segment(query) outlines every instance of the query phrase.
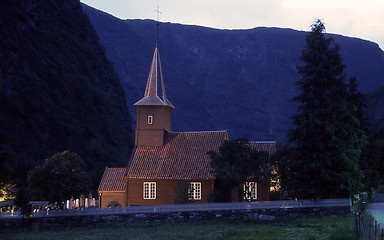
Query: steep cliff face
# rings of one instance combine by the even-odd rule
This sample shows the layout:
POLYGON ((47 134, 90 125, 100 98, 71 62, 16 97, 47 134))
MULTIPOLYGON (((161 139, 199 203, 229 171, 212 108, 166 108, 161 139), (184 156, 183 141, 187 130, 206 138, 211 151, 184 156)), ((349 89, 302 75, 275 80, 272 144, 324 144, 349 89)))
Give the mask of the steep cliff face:
MULTIPOLYGON (((300 64, 298 59, 305 44, 305 32, 289 29, 267 28, 258 28, 246 30, 221 30, 202 27, 167 23, 161 23, 159 34, 159 50, 161 55, 167 95, 176 108, 173 112, 173 130, 178 131, 228 129, 231 138, 244 136, 253 140, 268 140, 275 139, 283 143, 286 139, 287 130, 291 127, 291 117, 296 111, 296 105, 289 100, 298 93, 293 83, 299 78, 295 67, 300 64)), ((127 95, 127 102, 130 107, 142 97, 155 43, 156 27, 154 20, 122 20, 84 5, 83 9, 89 16, 100 38, 101 43, 105 46, 107 56, 113 63, 127 95)), ((354 38, 332 35, 336 42, 341 45, 342 52, 348 75, 357 77, 362 91, 368 91, 384 85, 384 52, 374 43, 354 38)), ((134 117, 134 107, 131 113, 134 117)))
POLYGON ((11 178, 23 181, 29 169, 55 153, 68 149, 79 154, 86 161, 87 169, 95 179, 96 185, 105 166, 121 166, 126 164, 133 145, 132 137, 131 120, 125 100, 125 95, 118 78, 111 63, 106 59, 103 47, 99 43, 99 39, 88 18, 82 11, 79 0, 53 1, 33 0, 4 0, 0 5, 0 132, 2 139, 1 150, 7 158, 2 167, 11 171, 11 178))

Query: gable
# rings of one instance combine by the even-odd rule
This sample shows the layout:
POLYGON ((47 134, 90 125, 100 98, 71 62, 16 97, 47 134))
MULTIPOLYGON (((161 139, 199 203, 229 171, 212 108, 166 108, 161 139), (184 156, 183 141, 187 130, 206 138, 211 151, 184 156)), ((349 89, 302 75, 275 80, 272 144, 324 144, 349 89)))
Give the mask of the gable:
POLYGON ((128 167, 127 177, 137 179, 183 179, 187 180, 198 179, 214 179, 214 175, 211 171, 210 162, 211 161, 207 153, 212 150, 217 151, 221 145, 227 138, 227 131, 212 131, 210 132, 193 132, 171 133, 167 133, 165 137, 165 146, 137 146, 133 154, 128 167))
POLYGON ((98 190, 100 193, 101 191, 108 192, 121 192, 126 190, 125 177, 126 172, 126 168, 106 168, 103 175, 102 179, 99 185, 98 190))

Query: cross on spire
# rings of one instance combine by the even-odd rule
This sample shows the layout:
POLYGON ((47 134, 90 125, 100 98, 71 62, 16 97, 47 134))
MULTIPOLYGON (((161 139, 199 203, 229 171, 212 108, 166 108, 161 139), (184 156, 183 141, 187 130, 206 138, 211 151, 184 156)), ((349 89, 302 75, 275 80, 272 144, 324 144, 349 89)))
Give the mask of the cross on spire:
POLYGON ((158 44, 158 35, 159 29, 158 31, 159 25, 159 14, 161 14, 161 12, 159 10, 159 6, 156 7, 158 8, 154 10, 157 12, 157 20, 156 24, 157 28, 156 43, 156 47, 158 44))
POLYGON ((159 14, 161 14, 161 12, 159 10, 159 6, 156 7, 158 8, 154 10, 157 12, 157 24, 159 21, 159 14))

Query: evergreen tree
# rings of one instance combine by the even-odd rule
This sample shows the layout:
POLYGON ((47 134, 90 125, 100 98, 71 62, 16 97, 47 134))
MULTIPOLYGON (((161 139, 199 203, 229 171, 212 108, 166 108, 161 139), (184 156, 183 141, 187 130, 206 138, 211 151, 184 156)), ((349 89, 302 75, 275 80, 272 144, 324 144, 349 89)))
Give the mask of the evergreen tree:
POLYGON ((368 143, 363 149, 360 157, 359 166, 361 170, 362 174, 362 181, 364 185, 363 191, 371 192, 378 187, 380 179, 380 172, 379 174, 380 165, 381 151, 376 139, 370 135, 369 130, 369 125, 368 121, 364 117, 364 111, 366 107, 364 95, 359 92, 358 87, 358 83, 356 77, 351 78, 348 86, 350 102, 355 105, 356 109, 354 113, 359 120, 360 121, 360 125, 367 137, 368 143))
POLYGON ((380 156, 378 164, 378 169, 377 169, 381 177, 381 179, 384 179, 384 128, 382 128, 382 129, 378 131, 379 132, 375 134, 375 137, 376 143, 379 149, 380 156))
POLYGON ((299 103, 297 114, 293 117, 295 128, 291 129, 289 135, 290 141, 294 143, 293 151, 292 172, 292 189, 298 198, 348 197, 361 189, 361 176, 358 166, 361 151, 366 143, 366 138, 356 113, 357 108, 350 100, 348 86, 345 82, 345 67, 339 52, 340 48, 331 38, 325 38, 325 26, 321 20, 317 20, 311 27, 311 31, 306 38, 306 46, 299 59, 305 64, 297 67, 301 79, 294 83, 300 88, 300 94, 291 100, 299 103))

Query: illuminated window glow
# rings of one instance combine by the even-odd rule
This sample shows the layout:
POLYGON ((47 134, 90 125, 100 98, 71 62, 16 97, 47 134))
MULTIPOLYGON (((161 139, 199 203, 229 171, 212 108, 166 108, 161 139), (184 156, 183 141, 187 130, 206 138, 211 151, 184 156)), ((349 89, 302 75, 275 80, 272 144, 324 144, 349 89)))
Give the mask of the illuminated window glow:
POLYGON ((257 198, 257 183, 255 182, 245 182, 244 185, 244 199, 251 200, 256 200, 257 198))

